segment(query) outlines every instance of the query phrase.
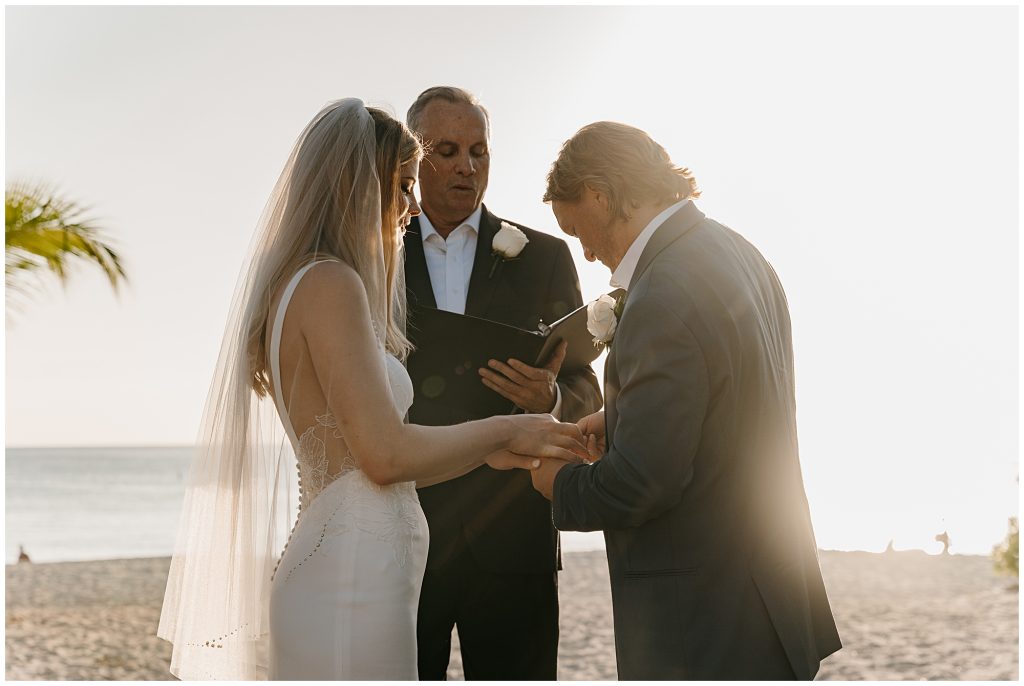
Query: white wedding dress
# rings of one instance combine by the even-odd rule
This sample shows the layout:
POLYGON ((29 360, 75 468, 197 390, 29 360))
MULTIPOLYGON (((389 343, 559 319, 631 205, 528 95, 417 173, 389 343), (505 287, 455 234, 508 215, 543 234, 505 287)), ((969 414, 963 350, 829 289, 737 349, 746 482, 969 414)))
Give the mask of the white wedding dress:
MULTIPOLYGON (((417 680, 416 617, 428 546, 428 526, 412 481, 382 487, 369 480, 349 452, 337 471, 330 474, 325 439, 341 439, 335 418, 327 411, 297 435, 281 396, 280 355, 281 331, 289 300, 310 264, 292 276, 279 303, 271 331, 270 358, 275 403, 296 454, 300 489, 298 519, 273 576, 270 604, 270 678, 281 680, 417 680)), ((399 414, 404 417, 413 400, 413 385, 402 363, 382 348, 391 393, 399 414)))

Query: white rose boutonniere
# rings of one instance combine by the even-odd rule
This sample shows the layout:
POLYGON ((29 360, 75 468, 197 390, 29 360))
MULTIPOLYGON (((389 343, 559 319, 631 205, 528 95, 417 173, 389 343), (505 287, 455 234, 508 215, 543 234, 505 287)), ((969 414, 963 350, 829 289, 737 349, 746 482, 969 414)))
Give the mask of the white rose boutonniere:
POLYGON ((523 231, 507 222, 502 221, 500 227, 492 242, 492 250, 493 262, 488 278, 492 278, 499 264, 517 258, 529 240, 523 231))
POLYGON ((587 310, 588 316, 587 329, 594 336, 593 340, 595 347, 599 348, 611 345, 623 307, 625 298, 621 297, 617 299, 609 295, 603 295, 596 300, 588 304, 587 310))

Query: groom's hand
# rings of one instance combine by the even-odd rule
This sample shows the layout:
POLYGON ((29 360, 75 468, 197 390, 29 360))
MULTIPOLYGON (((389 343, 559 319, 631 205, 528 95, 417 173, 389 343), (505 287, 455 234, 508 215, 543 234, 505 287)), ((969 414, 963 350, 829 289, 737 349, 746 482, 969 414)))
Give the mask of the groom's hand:
POLYGON ((558 459, 542 459, 540 466, 530 471, 533 487, 543 496, 550 501, 553 499, 553 487, 554 481, 558 473, 562 468, 566 467, 569 463, 558 459))
POLYGON ((493 469, 500 470, 522 469, 531 470, 538 468, 541 464, 543 459, 524 455, 520 455, 506 450, 501 450, 490 454, 485 458, 484 462, 493 469))
POLYGON ((553 352, 550 358, 543 367, 532 367, 516 359, 509 359, 507 364, 493 359, 489 360, 487 368, 480 368, 479 373, 484 384, 529 413, 548 413, 554 409, 557 398, 556 380, 566 354, 567 342, 563 341, 553 352))

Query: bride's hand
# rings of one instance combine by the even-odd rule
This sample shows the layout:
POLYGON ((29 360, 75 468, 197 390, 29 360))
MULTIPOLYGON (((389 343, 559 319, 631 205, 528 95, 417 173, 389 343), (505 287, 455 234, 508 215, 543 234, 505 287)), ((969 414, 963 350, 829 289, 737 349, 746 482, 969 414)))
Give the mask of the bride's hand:
POLYGON ((577 425, 584 437, 590 457, 587 461, 592 462, 600 459, 607 449, 606 440, 604 410, 599 411, 580 419, 577 425))
POLYGON ((510 417, 515 426, 515 433, 507 448, 508 452, 535 457, 559 459, 568 462, 577 462, 590 459, 586 439, 576 424, 558 422, 549 414, 515 415, 510 417))

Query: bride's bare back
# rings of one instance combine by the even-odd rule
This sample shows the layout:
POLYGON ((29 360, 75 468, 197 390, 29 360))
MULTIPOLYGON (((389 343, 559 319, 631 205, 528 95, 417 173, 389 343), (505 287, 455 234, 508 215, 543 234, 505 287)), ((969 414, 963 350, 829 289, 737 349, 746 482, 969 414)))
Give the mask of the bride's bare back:
MULTIPOLYGON (((350 450, 335 416, 331 411, 325 391, 321 388, 302 328, 316 321, 309 311, 321 300, 324 278, 310 272, 296 284, 293 280, 280 287, 271 305, 271 322, 278 324, 281 302, 286 295, 290 296, 280 324, 279 350, 273 344, 274 326, 267 326, 266 349, 271 358, 267 366, 272 369, 276 361, 278 369, 270 375, 275 398, 280 400, 279 411, 285 413, 295 435, 291 437, 295 445, 300 489, 300 510, 306 506, 321 490, 343 474, 359 467, 358 461, 350 450), (285 293, 292 287, 295 293, 285 293)), ((323 267, 305 267, 315 272, 323 267)))

